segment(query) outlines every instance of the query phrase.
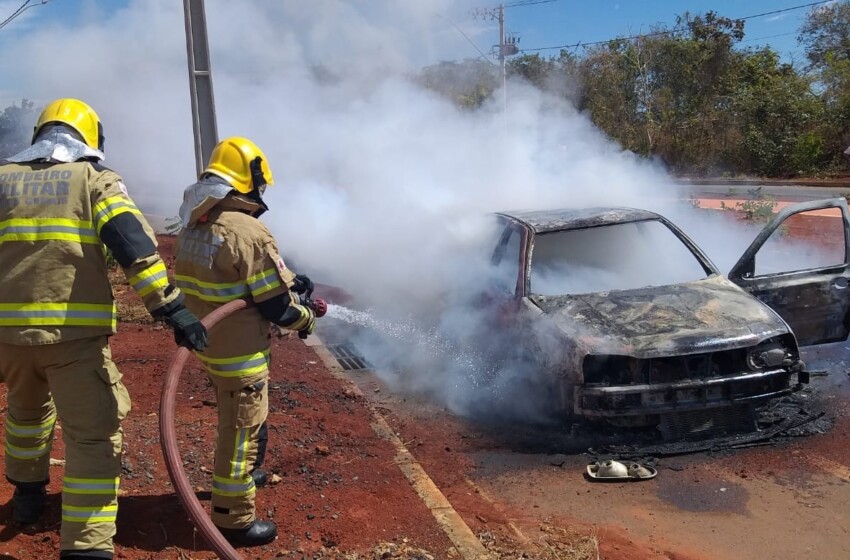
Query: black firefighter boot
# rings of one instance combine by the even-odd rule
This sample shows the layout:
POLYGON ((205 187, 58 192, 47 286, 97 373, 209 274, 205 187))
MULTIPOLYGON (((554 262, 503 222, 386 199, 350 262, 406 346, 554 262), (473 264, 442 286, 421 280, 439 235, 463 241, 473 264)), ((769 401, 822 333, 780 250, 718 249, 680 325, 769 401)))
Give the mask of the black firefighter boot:
POLYGON ((40 519, 46 500, 46 482, 32 482, 28 483, 12 482, 16 486, 13 496, 13 517, 15 521, 24 524, 32 524, 40 519))
POLYGON ((268 478, 265 472, 261 469, 256 469, 251 472, 251 476, 256 488, 260 488, 265 487, 268 481, 268 478))
POLYGON ((237 529, 231 529, 219 528, 220 532, 230 543, 245 546, 258 546, 267 544, 275 540, 277 533, 277 529, 275 523, 271 521, 256 520, 246 527, 237 529))
POLYGON ((107 550, 64 550, 59 553, 59 560, 112 560, 113 554, 107 550))
POLYGON ((268 438, 268 430, 266 421, 261 426, 259 430, 257 446, 257 456, 254 462, 251 474, 253 480, 256 488, 261 488, 266 486, 268 480, 265 471, 260 468, 263 464, 266 453, 268 438))
POLYGON ((64 550, 60 552, 60 560, 112 560, 114 556, 111 551, 103 550, 64 550))

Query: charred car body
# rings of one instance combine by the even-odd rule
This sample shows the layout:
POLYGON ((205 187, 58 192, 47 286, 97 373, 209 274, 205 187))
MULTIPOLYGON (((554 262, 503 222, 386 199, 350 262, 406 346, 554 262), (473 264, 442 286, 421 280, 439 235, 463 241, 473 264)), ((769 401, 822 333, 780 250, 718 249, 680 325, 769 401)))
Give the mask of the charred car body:
POLYGON ((498 213, 503 230, 491 260, 498 288, 487 295, 503 322, 518 330, 521 347, 529 349, 546 383, 551 383, 560 410, 575 416, 611 420, 621 424, 653 424, 692 413, 751 411, 754 405, 792 392, 808 381, 798 346, 845 340, 848 334, 848 265, 846 248, 850 234, 846 200, 835 199, 788 206, 765 227, 726 277, 720 273, 702 250, 680 229, 660 215, 643 210, 616 208, 498 213), (755 274, 755 261, 762 245, 791 215, 824 208, 839 210, 844 228, 844 258, 833 266, 782 273, 755 274))

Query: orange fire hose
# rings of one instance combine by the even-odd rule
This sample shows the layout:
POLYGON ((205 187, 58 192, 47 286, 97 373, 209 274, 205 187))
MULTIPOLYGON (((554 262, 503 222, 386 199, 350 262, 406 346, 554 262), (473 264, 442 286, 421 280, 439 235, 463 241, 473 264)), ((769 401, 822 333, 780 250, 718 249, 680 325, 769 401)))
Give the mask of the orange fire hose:
MULTIPOLYGON (((197 498, 185 472, 176 440, 175 417, 175 402, 179 379, 190 353, 186 347, 180 347, 175 355, 167 371, 162 391, 160 407, 160 437, 168 473, 179 499, 195 526, 202 534, 222 560, 242 560, 242 556, 235 550, 219 531, 197 498)), ((244 308, 249 304, 244 300, 235 300, 220 307, 205 317, 202 322, 209 331, 220 321, 235 312, 244 308)))

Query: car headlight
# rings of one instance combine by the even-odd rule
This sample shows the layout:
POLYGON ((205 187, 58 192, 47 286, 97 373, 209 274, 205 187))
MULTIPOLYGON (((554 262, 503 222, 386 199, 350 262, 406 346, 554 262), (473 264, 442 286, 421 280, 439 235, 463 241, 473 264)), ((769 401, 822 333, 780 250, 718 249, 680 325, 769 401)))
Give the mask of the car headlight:
POLYGON ((792 365, 794 360, 794 355, 791 350, 779 339, 771 339, 761 343, 754 347, 748 350, 747 357, 748 366, 753 370, 760 370, 768 368, 773 368, 792 365))

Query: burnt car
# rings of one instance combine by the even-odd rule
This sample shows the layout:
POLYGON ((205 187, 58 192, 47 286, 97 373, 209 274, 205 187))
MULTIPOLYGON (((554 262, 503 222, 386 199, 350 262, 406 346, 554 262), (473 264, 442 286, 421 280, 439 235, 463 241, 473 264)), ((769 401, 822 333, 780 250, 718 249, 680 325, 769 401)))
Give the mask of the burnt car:
POLYGON ((660 214, 633 208, 603 208, 510 212, 496 214, 503 229, 490 262, 497 289, 488 296, 501 321, 516 330, 520 346, 530 352, 562 411, 578 417, 611 420, 618 424, 649 425, 674 417, 700 423, 733 411, 751 422, 754 405, 793 392, 808 380, 798 347, 844 340, 850 332, 847 247, 850 237, 847 204, 843 198, 792 205, 779 212, 766 226, 727 275, 721 273, 703 251, 683 231, 660 214), (761 251, 766 241, 781 236, 788 220, 799 213, 829 209, 835 217, 839 239, 833 263, 789 272, 774 271, 761 251))

